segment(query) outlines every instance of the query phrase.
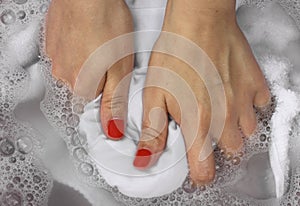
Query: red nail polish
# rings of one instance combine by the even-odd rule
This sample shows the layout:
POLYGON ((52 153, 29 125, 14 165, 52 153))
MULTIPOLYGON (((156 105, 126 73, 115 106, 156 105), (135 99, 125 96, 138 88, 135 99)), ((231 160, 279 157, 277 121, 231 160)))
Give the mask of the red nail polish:
POLYGON ((136 154, 135 161, 134 159, 133 165, 138 168, 143 169, 144 169, 148 166, 151 161, 152 156, 152 152, 150 150, 146 149, 139 149, 136 154))
POLYGON ((124 134, 124 121, 120 119, 113 119, 108 122, 108 134, 110 138, 118 140, 122 139, 122 138, 124 134))

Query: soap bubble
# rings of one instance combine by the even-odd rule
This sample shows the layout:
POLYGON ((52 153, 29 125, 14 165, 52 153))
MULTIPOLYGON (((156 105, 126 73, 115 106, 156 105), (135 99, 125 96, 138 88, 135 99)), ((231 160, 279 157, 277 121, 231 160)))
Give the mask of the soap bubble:
POLYGON ((3 197, 3 202, 4 206, 22 206, 22 197, 20 193, 15 191, 10 191, 12 192, 6 192, 3 197))
POLYGON ((13 143, 11 143, 13 142, 7 139, 4 139, 4 140, 0 142, 0 151, 3 155, 8 156, 12 155, 15 151, 15 147, 13 143))
POLYGON ((191 180, 188 178, 187 177, 182 186, 182 188, 186 193, 193 193, 195 192, 197 188, 196 186, 192 184, 191 180))
POLYGON ((265 142, 267 138, 265 134, 261 134, 260 137, 260 141, 264 142, 264 140, 265 142))
POLYGON ((47 12, 48 6, 49 5, 44 4, 40 6, 40 12, 43 14, 47 12))
POLYGON ((94 168, 93 167, 91 164, 87 163, 81 163, 79 168, 82 173, 87 176, 91 176, 93 173, 94 168))
POLYGON ((80 103, 76 104, 73 106, 73 111, 78 114, 82 114, 84 111, 84 105, 80 103))
POLYGON ((67 137, 68 136, 70 136, 75 133, 75 129, 71 127, 67 127, 66 130, 67 137))
POLYGON ((234 165, 238 165, 240 162, 241 161, 239 157, 234 157, 232 160, 232 164, 234 165))
POLYGON ((36 183, 40 183, 41 181, 41 177, 37 175, 33 176, 33 182, 36 183))
POLYGON ((9 162, 11 163, 15 163, 16 162, 16 158, 14 157, 10 157, 9 162))
POLYGON ((24 19, 26 15, 25 11, 21 10, 22 11, 18 11, 16 15, 17 15, 18 19, 22 20, 23 19, 24 19))
POLYGON ((30 153, 33 148, 33 143, 31 138, 24 136, 26 137, 22 137, 17 140, 17 143, 18 151, 24 154, 30 153))
POLYGON ((77 148, 73 151, 75 152, 73 153, 75 158, 77 158, 77 160, 82 161, 84 161, 88 154, 87 153, 85 149, 83 148, 77 148))
POLYGON ((77 127, 79 123, 80 120, 78 115, 74 114, 70 114, 67 118, 67 123, 72 127, 77 127))
POLYGON ((12 24, 16 21, 16 16, 13 10, 9 9, 4 11, 3 11, 0 18, 2 23, 7 25, 12 24))
POLYGON ((30 193, 26 195, 26 200, 30 202, 34 199, 34 196, 30 193))
POLYGON ((59 79, 59 80, 56 81, 56 85, 58 88, 62 88, 64 86, 64 82, 63 81, 59 79))

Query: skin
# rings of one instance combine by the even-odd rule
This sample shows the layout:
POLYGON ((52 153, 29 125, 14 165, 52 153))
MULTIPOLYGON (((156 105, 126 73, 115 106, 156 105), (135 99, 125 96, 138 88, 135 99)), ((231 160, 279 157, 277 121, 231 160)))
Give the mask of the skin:
MULTIPOLYGON (((270 101, 270 94, 266 82, 246 40, 236 22, 235 9, 235 0, 229 0, 214 0, 168 0, 164 23, 162 30, 180 35, 190 40, 203 49, 211 59, 219 73, 224 85, 226 97, 226 120, 224 129, 219 142, 219 146, 229 152, 236 152, 242 145, 241 130, 246 136, 250 136, 256 128, 256 120, 253 106, 265 106, 270 101)), ((128 9, 123 0, 92 0, 88 3, 80 0, 52 0, 47 20, 46 43, 46 51, 53 63, 53 75, 57 78, 65 80, 73 88, 80 69, 85 60, 97 47, 119 35, 133 31, 132 20, 128 9), (115 15, 121 15, 117 19, 115 15)), ((213 180, 215 175, 215 168, 214 157, 210 147, 208 157, 199 161, 199 152, 211 146, 204 144, 204 138, 207 134, 211 116, 209 96, 203 82, 188 65, 176 58, 160 53, 153 52, 149 63, 150 67, 147 76, 148 83, 157 77, 153 68, 158 67, 167 68, 180 76, 188 83, 196 97, 199 112, 199 116, 183 120, 193 123, 197 117, 201 120, 195 141, 187 149, 187 154, 191 178, 195 184, 206 184, 213 180)), ((167 139, 167 124, 161 120, 166 120, 169 113, 178 124, 182 125, 179 105, 175 98, 167 91, 154 87, 144 88, 143 100, 144 112, 143 116, 142 135, 137 149, 146 148, 157 156, 164 151, 167 139), (150 115, 150 111, 160 108, 158 115, 150 115)), ((119 61, 110 68, 103 68, 99 65, 99 70, 108 70, 98 87, 98 93, 103 93, 101 109, 101 122, 103 128, 107 135, 107 122, 113 117, 110 105, 112 101, 112 93, 121 79, 133 69, 133 57, 129 56, 119 61)), ((120 103, 114 106, 119 108, 120 116, 125 120, 128 88, 125 88, 120 103)), ((165 46, 161 36, 154 47, 165 46)), ((159 80, 168 82, 168 77, 162 75, 159 80)), ((183 132, 186 142, 188 142, 187 135, 183 132)), ((155 157, 150 166, 158 160, 155 157)), ((172 43, 176 48, 176 42, 172 43)))
MULTIPOLYGON (((126 75, 130 74, 133 68, 133 55, 128 56, 116 62, 102 62, 97 65, 96 68, 88 68, 93 72, 102 72, 105 74, 101 80, 93 79, 94 76, 100 76, 94 74, 82 80, 78 77, 80 70, 87 59, 97 48, 102 46, 106 42, 119 36, 133 31, 133 24, 131 15, 127 6, 123 0, 92 0, 88 2, 80 0, 52 0, 48 13, 46 21, 46 52, 52 61, 52 72, 53 76, 64 81, 69 84, 71 89, 75 89, 76 79, 79 86, 76 89, 84 92, 77 92, 82 96, 92 99, 102 93, 101 112, 101 121, 103 130, 108 137, 108 122, 115 118, 121 119, 125 122, 127 114, 126 112, 129 86, 130 81, 127 81, 118 95, 112 95, 118 84, 126 75), (98 85, 96 93, 88 93, 94 85, 98 85), (120 109, 115 112, 112 111, 112 101, 115 107, 120 109)), ((99 54, 106 59, 117 51, 111 51, 111 53, 99 54)), ((129 46, 133 46, 133 42, 128 42, 129 46)))
MULTIPOLYGON (((242 137, 240 129, 246 136, 250 136, 254 131, 256 127, 256 117, 254 111, 254 105, 260 107, 266 105, 270 99, 270 93, 263 75, 242 32, 237 25, 235 11, 235 1, 231 0, 226 0, 226 4, 221 0, 169 0, 168 3, 163 27, 163 31, 176 33, 194 42, 206 52, 214 64, 219 73, 222 80, 226 96, 226 117, 224 130, 218 143, 220 147, 225 149, 225 151, 233 153, 239 150, 242 145, 242 137)), ((211 114, 209 97, 205 86, 201 78, 198 78, 193 69, 183 62, 174 57, 160 53, 153 52, 151 57, 147 77, 148 83, 154 78, 152 75, 156 67, 168 68, 183 78, 193 90, 198 102, 200 123, 197 136, 192 145, 187 148, 187 154, 190 171, 190 176, 195 184, 206 184, 212 181, 215 175, 215 167, 214 156, 210 147, 210 145, 204 145, 205 140, 209 127, 211 114), (206 150, 211 153, 203 160, 199 161, 199 151, 206 150)), ((167 137, 167 123, 163 129, 151 122, 158 122, 163 117, 167 118, 168 113, 180 126, 182 123, 179 106, 174 97, 165 90, 154 87, 144 89, 143 106, 144 104, 143 129, 139 148, 147 148, 154 153, 159 154, 165 149, 167 137), (157 115, 152 115, 151 120, 149 119, 151 109, 160 108, 165 112, 157 115), (149 132, 149 129, 156 132, 149 132)), ((189 125, 196 121, 196 117, 192 117, 183 121, 189 125)), ((156 44, 156 47, 163 47, 164 41, 159 39, 156 44)), ((183 133, 187 146, 189 141, 186 133, 183 129, 183 133)), ((167 77, 160 77, 160 81, 167 81, 167 77)), ((176 48, 176 40, 171 45, 176 48)))

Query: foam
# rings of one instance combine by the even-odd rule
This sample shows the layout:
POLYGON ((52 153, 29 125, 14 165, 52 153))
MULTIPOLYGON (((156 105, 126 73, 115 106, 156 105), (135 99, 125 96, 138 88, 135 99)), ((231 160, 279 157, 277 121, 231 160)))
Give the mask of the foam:
POLYGON ((48 170, 44 168, 37 157, 42 151, 43 139, 39 138, 35 130, 26 123, 22 123, 15 119, 13 112, 17 104, 25 95, 29 80, 28 75, 24 70, 19 67, 15 68, 7 63, 4 64, 7 66, 11 66, 6 69, 1 67, 1 93, 0 97, 1 101, 0 108, 1 113, 0 116, 0 163, 1 167, 0 174, 1 178, 0 183, 0 194, 1 202, 5 205, 22 205, 26 204, 31 205, 46 205, 52 186, 52 180, 48 170))
MULTIPOLYGON (((64 105, 64 111, 69 111, 68 115, 72 114, 72 104, 65 107, 67 102, 73 102, 67 97, 69 92, 65 84, 63 86, 61 81, 50 78, 50 72, 44 70, 46 81, 48 84, 48 92, 43 103, 43 109, 45 114, 53 125, 58 125, 61 133, 74 157, 75 165, 77 165, 78 173, 83 175, 83 179, 94 185, 98 183, 90 181, 99 179, 99 185, 113 192, 114 196, 119 200, 128 205, 136 204, 141 205, 152 203, 160 204, 167 201, 174 204, 180 204, 184 203, 199 204, 219 203, 225 201, 227 205, 236 203, 241 204, 260 204, 260 201, 245 197, 241 198, 238 194, 230 193, 230 188, 234 186, 234 182, 243 177, 243 169, 242 165, 255 154, 262 153, 268 151, 271 141, 271 126, 269 123, 275 108, 275 101, 268 110, 258 111, 259 128, 257 132, 249 141, 245 140, 245 151, 237 154, 228 155, 224 156, 224 150, 215 150, 217 162, 217 175, 214 183, 206 187, 192 188, 187 177, 182 186, 177 188, 173 187, 174 192, 164 191, 156 198, 149 198, 154 194, 150 192, 156 188, 145 186, 135 187, 137 191, 131 191, 134 187, 128 188, 128 181, 133 185, 147 184, 147 181, 136 184, 135 180, 131 177, 126 181, 126 175, 118 174, 114 174, 117 166, 121 165, 121 169, 124 169, 124 164, 119 163, 125 160, 120 156, 111 147, 117 148, 120 153, 128 157, 128 150, 133 154, 135 150, 124 146, 124 144, 130 145, 135 142, 112 142, 106 145, 105 142, 111 142, 105 138, 99 126, 99 120, 96 114, 99 113, 99 98, 95 101, 90 103, 85 107, 85 111, 81 117, 81 122, 77 128, 70 129, 70 124, 65 117, 54 105, 64 105), (83 139, 81 145, 79 140, 76 144, 72 143, 72 137, 78 137, 81 135, 83 139), (103 164, 99 165, 100 158, 106 158, 107 165, 103 164), (90 162, 89 155, 97 162, 90 162), (136 198, 139 195, 144 195, 144 198, 136 198), (127 151, 121 151, 121 148, 127 148, 127 151), (109 171, 110 167, 114 167, 114 171, 109 171), (140 188, 145 188, 145 191, 140 192, 140 188), (70 131, 74 132, 70 138, 70 131), (109 182, 111 186, 107 185, 105 181, 109 182), (135 198, 124 195, 125 194, 136 197, 135 198), (101 143, 108 147, 98 145, 101 143), (60 94, 55 96, 52 94, 60 94), (108 164, 112 162, 114 165, 108 164), (85 126, 80 127, 81 124, 85 126)), ((131 117, 128 126, 131 131, 138 130, 135 125, 141 125, 137 117, 131 117)), ((49 60, 45 59, 44 63, 42 67, 49 68, 49 60)), ((140 110, 141 105, 134 105, 134 110, 140 110)), ((261 60, 262 67, 267 69, 267 64, 261 60)), ((169 131, 176 131, 178 128, 170 126, 169 131)), ((134 102, 141 102, 133 98, 129 98, 134 102)), ((141 81, 136 82, 143 82, 141 75, 139 75, 141 81)), ((139 79, 136 75, 133 79, 139 79)), ((169 147, 168 152, 172 153, 169 147)), ((286 67, 291 67, 287 63, 286 67)), ((137 95, 140 99, 142 95, 137 95)), ((277 74, 282 76, 282 73, 277 74)), ((72 98, 78 98, 73 96, 72 98)))
MULTIPOLYGON (((33 56, 37 56, 38 46, 30 47, 31 42, 24 42, 20 43, 17 36, 12 37, 14 32, 22 30, 19 34, 19 36, 29 35, 33 40, 36 36, 24 29, 25 17, 20 18, 17 8, 21 8, 27 1, 21 0, 15 1, 19 6, 13 5, 11 1, 1 1, 0 6, 0 46, 1 50, 0 61, 0 82, 1 86, 0 95, 0 158, 0 164, 1 168, 0 173, 1 178, 0 183, 0 195, 1 205, 14 205, 18 206, 25 205, 47 205, 48 197, 52 187, 52 178, 48 171, 43 165, 38 157, 43 151, 43 140, 33 128, 26 123, 18 121, 15 117, 13 113, 18 103, 24 99, 27 95, 30 80, 30 76, 24 69, 32 59, 27 57, 33 56), (14 52, 23 47, 24 48, 19 55, 14 52)), ((30 41, 30 38, 26 38, 30 41)))
POLYGON ((280 53, 284 51, 289 44, 288 43, 295 40, 299 39, 299 31, 295 22, 290 16, 286 15, 286 11, 277 3, 272 3, 265 5, 262 9, 257 9, 254 7, 250 8, 246 6, 241 7, 240 9, 243 15, 240 15, 239 18, 240 25, 242 27, 245 34, 248 40, 254 45, 263 42, 265 46, 269 47, 274 52, 280 53), (248 10, 244 12, 241 10, 248 10), (253 22, 257 22, 254 25, 253 22))
MULTIPOLYGON (((132 187, 130 192, 128 188, 128 182, 138 179, 125 177, 99 166, 91 149, 109 163, 115 151, 111 147, 123 148, 124 142, 111 142, 104 137, 101 131, 99 120, 93 114, 98 110, 100 98, 89 103, 83 99, 72 94, 64 83, 51 78, 51 61, 43 56, 37 64, 42 71, 47 89, 41 108, 51 124, 60 134, 66 143, 79 177, 88 184, 100 188, 104 188, 113 194, 116 199, 127 205, 212 205, 263 205, 270 204, 299 205, 300 183, 299 158, 296 153, 299 149, 299 116, 295 116, 297 111, 299 94, 292 88, 297 88, 297 73, 294 68, 295 62, 285 52, 289 49, 288 45, 300 38, 295 25, 299 26, 299 3, 295 1, 279 1, 295 20, 297 24, 284 16, 284 10, 276 5, 270 5, 265 1, 242 1, 241 4, 255 5, 263 10, 247 8, 250 16, 239 22, 251 44, 257 58, 269 81, 273 94, 277 96, 267 110, 258 110, 258 130, 250 140, 245 140, 245 150, 237 154, 225 155, 224 151, 216 148, 217 174, 213 184, 197 188, 193 188, 190 183, 187 172, 187 165, 184 158, 181 167, 182 177, 181 184, 168 185, 167 191, 163 186, 158 193, 150 193, 157 185, 145 185, 143 193, 138 193, 137 188, 132 187), (265 200, 260 200, 252 198, 239 192, 236 185, 246 174, 246 168, 254 156, 270 151, 274 172, 282 170, 281 174, 275 174, 275 179, 277 190, 277 196, 285 195, 281 198, 265 200), (96 151, 102 147, 90 147, 95 143, 107 143, 110 147, 105 148, 108 152, 96 151), (295 79, 292 85, 288 78, 294 74, 295 79), (271 151, 275 147, 281 152, 271 151), (282 168, 274 168, 277 165, 282 165, 282 168), (89 130, 97 131, 93 135, 89 130), (278 145, 286 145, 278 149, 278 145), (142 194, 144 198, 136 197, 142 194), (271 14, 275 9, 276 15, 271 14), (289 141, 285 141, 289 135, 289 141), (286 120, 283 125, 282 119, 286 120)), ((3 204, 15 203, 15 205, 45 205, 51 188, 51 179, 50 175, 37 158, 43 143, 34 130, 28 125, 21 123, 14 119, 13 112, 16 105, 26 96, 30 77, 24 69, 31 63, 38 60, 37 55, 35 30, 37 26, 25 27, 27 23, 33 25, 37 18, 43 16, 46 10, 46 1, 20 0, 8 0, 0 3, 0 19, 6 23, 0 23, 1 73, 1 92, 0 117, 1 136, 0 145, 1 154, 0 159, 1 165, 0 197, 3 204), (26 41, 17 41, 24 36, 26 41), (28 187, 31 183, 32 189, 28 187)), ((131 145, 128 156, 128 150, 120 154, 132 159, 138 134, 140 122, 138 111, 141 111, 141 93, 133 93, 131 99, 132 108, 130 109, 129 126, 126 137, 134 137, 135 141, 127 139, 127 145, 131 145)), ((134 82, 138 92, 143 81, 145 69, 134 71, 134 82)), ((169 129, 174 138, 181 138, 179 128, 172 122, 169 129)), ((138 65, 141 67, 146 65, 149 54, 139 57, 138 65)), ((165 154, 172 156, 173 145, 165 154)), ((123 159, 115 155, 115 163, 123 159)), ((139 184, 149 184, 149 181, 140 181, 139 184)), ((141 5, 136 5, 131 7, 141 9, 141 5)), ((265 198, 272 198, 274 194, 270 194, 265 198)), ((76 189, 83 190, 84 186, 76 189)))
MULTIPOLYGON (((251 8, 245 12, 243 16, 239 15, 239 24, 252 45, 257 57, 266 65, 262 68, 268 77, 268 80, 273 83, 272 91, 280 100, 274 116, 272 120, 273 130, 273 142, 270 151, 270 158, 274 174, 275 172, 276 192, 278 197, 282 196, 285 192, 287 188, 287 183, 289 167, 288 148, 289 143, 288 132, 291 126, 291 122, 296 116, 298 112, 298 94, 296 93, 298 85, 297 81, 298 77, 296 68, 299 64, 294 56, 299 48, 299 44, 295 43, 299 40, 299 31, 296 22, 291 18, 283 13, 287 12, 278 3, 271 3, 266 5, 261 5, 262 9, 251 8), (294 45, 292 49, 290 45, 294 45), (280 59, 277 55, 281 56, 280 59)), ((248 9, 245 5, 241 10, 248 9)))

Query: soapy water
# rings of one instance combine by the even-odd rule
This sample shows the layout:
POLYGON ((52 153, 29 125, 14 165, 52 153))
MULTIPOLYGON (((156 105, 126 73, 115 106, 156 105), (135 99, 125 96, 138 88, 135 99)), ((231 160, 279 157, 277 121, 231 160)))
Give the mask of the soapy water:
MULTIPOLYGON (((270 110, 258 112, 259 124, 257 133, 254 137, 259 135, 259 138, 254 138, 250 141, 245 140, 245 151, 235 155, 231 154, 226 154, 224 151, 216 149, 215 153, 217 165, 217 175, 214 183, 207 187, 193 188, 190 183, 188 177, 183 186, 171 194, 158 198, 143 199, 141 198, 129 198, 118 192, 118 188, 114 187, 110 189, 115 195, 119 194, 118 199, 129 204, 145 204, 156 203, 160 204, 168 200, 176 205, 183 203, 189 204, 190 200, 197 202, 194 204, 223 204, 223 198, 226 198, 226 191, 230 190, 232 183, 238 179, 239 171, 239 166, 246 160, 254 154, 268 151, 268 147, 271 140, 270 133, 271 128, 269 122, 274 111, 274 98, 270 110), (210 195, 216 193, 218 195, 210 195), (212 200, 208 198, 212 196, 212 200)), ((88 149, 84 138, 78 141, 74 145, 74 138, 76 139, 81 135, 75 130, 79 124, 80 114, 72 109, 72 105, 78 105, 82 108, 84 104, 84 100, 74 96, 62 82, 51 78, 50 72, 45 69, 46 82, 49 83, 48 88, 53 87, 46 96, 43 106, 43 111, 53 124, 60 127, 61 133, 73 153, 75 162, 80 174, 84 175, 84 179, 94 185, 98 182, 94 180, 100 179, 100 184, 104 182, 98 174, 102 172, 97 170, 97 164, 91 162, 88 156, 88 149), (65 97, 60 100, 61 95, 65 97), (57 94, 63 91, 60 96, 57 94), (59 107, 60 104, 64 107, 59 107)), ((254 204, 252 200, 243 200, 229 193, 233 200, 241 204, 245 204, 249 201, 254 204)), ((44 59, 44 68, 49 68, 49 60, 44 59)), ((234 204, 229 200, 225 204, 234 204)), ((108 190, 110 186, 106 185, 108 190)))
POLYGON ((29 77, 25 70, 2 59, 1 60, 1 75, 0 79, 1 89, 0 97, 1 101, 0 106, 0 129, 1 133, 0 138, 0 191, 1 203, 4 205, 13 205, 17 206, 26 205, 46 205, 47 199, 50 193, 52 186, 52 180, 51 175, 47 169, 43 167, 43 165, 37 157, 38 154, 42 153, 43 140, 35 130, 26 123, 22 123, 15 119, 13 112, 17 104, 27 92, 25 91, 29 81, 29 77))
POLYGON ((6 48, 7 38, 24 24, 29 23, 34 15, 37 15, 36 10, 37 4, 31 2, 27 4, 27 0, 15 0, 10 2, 0 1, 0 86, 0 178, 0 199, 1 205, 10 206, 19 206, 26 205, 30 206, 37 205, 46 205, 52 188, 52 179, 51 175, 37 156, 43 152, 42 148, 44 140, 41 135, 28 124, 23 122, 19 122, 15 117, 13 113, 16 106, 27 94, 30 79, 29 75, 19 63, 14 56, 10 54, 6 48), (20 25, 15 27, 9 25, 20 25))
POLYGON ((82 98, 72 95, 67 86, 63 84, 60 80, 56 80, 52 78, 50 72, 45 68, 49 68, 49 62, 46 58, 44 62, 46 82, 51 84, 52 88, 48 92, 42 106, 44 112, 52 124, 58 126, 61 134, 64 138, 74 158, 74 162, 82 179, 95 186, 104 187, 113 193, 116 199, 128 205, 166 205, 171 203, 175 205, 179 204, 194 205, 220 205, 225 204, 250 205, 264 203, 257 200, 252 200, 229 192, 236 181, 242 178, 244 163, 253 155, 259 153, 267 152, 271 142, 270 131, 271 127, 269 123, 275 106, 275 98, 273 98, 271 106, 266 110, 257 112, 259 122, 257 131, 250 141, 245 139, 245 150, 235 154, 231 154, 217 148, 215 150, 216 168, 217 174, 213 184, 197 188, 193 187, 188 177, 187 177, 182 186, 170 194, 165 195, 161 197, 149 198, 135 198, 126 196, 119 192, 117 187, 110 187, 99 173, 97 163, 92 161, 88 154, 89 149, 86 144, 87 140, 76 131, 79 121, 79 117, 82 112, 75 112, 75 106, 79 104, 82 108, 84 101, 82 98), (56 107, 61 104, 63 107, 56 107), (66 114, 61 111, 59 110, 64 110, 66 114))
MULTIPOLYGON (((273 205, 277 203, 283 205, 299 205, 300 195, 300 177, 299 158, 297 158, 297 138, 299 134, 299 117, 295 118, 289 132, 290 144, 289 157, 295 157, 290 159, 290 177, 287 181, 285 194, 282 198, 266 200, 259 200, 240 194, 234 190, 235 184, 243 177, 243 173, 246 163, 253 155, 269 151, 272 140, 272 115, 283 101, 281 97, 273 98, 270 107, 266 110, 257 110, 258 126, 257 132, 248 140, 245 139, 245 150, 235 154, 227 154, 222 150, 215 148, 217 176, 211 185, 195 188, 191 186, 188 176, 182 186, 170 193, 160 197, 148 198, 139 198, 129 197, 119 192, 117 187, 109 186, 102 176, 95 161, 89 157, 87 141, 84 135, 79 133, 78 126, 87 101, 73 94, 63 82, 51 77, 51 61, 42 55, 39 65, 44 75, 47 91, 42 104, 42 109, 52 126, 60 132, 68 147, 79 176, 89 184, 106 189, 112 193, 116 199, 127 205, 222 205, 273 205)), ((0 193, 2 204, 7 205, 39 205, 46 204, 47 198, 51 189, 51 178, 44 168, 38 164, 35 155, 42 146, 42 141, 37 137, 36 132, 27 125, 19 122, 13 117, 13 111, 16 105, 25 94, 29 78, 25 70, 17 65, 9 65, 9 55, 1 51, 2 55, 1 64, 1 109, 1 139, 0 144, 1 176, 0 193)), ((9 40, 9 35, 16 31, 11 25, 18 24, 23 25, 38 15, 42 18, 44 12, 38 12, 47 2, 39 1, 38 3, 28 0, 4 1, 0 3, 1 9, 1 35, 1 44, 0 48, 4 48, 5 42, 9 40), (24 11, 28 19, 23 22, 22 18, 17 21, 17 12, 24 11)), ((262 68, 266 69, 270 61, 272 65, 284 65, 289 68, 293 66, 288 59, 268 54, 262 55, 259 50, 255 52, 262 68)), ((275 89, 278 85, 278 79, 272 79, 269 74, 270 87, 275 89)), ((289 8, 291 15, 296 7, 288 7, 289 3, 281 2, 285 8, 289 8)), ((277 94, 279 90, 274 89, 272 92, 277 94)), ((263 7, 263 3, 259 2, 258 6, 263 7)))

